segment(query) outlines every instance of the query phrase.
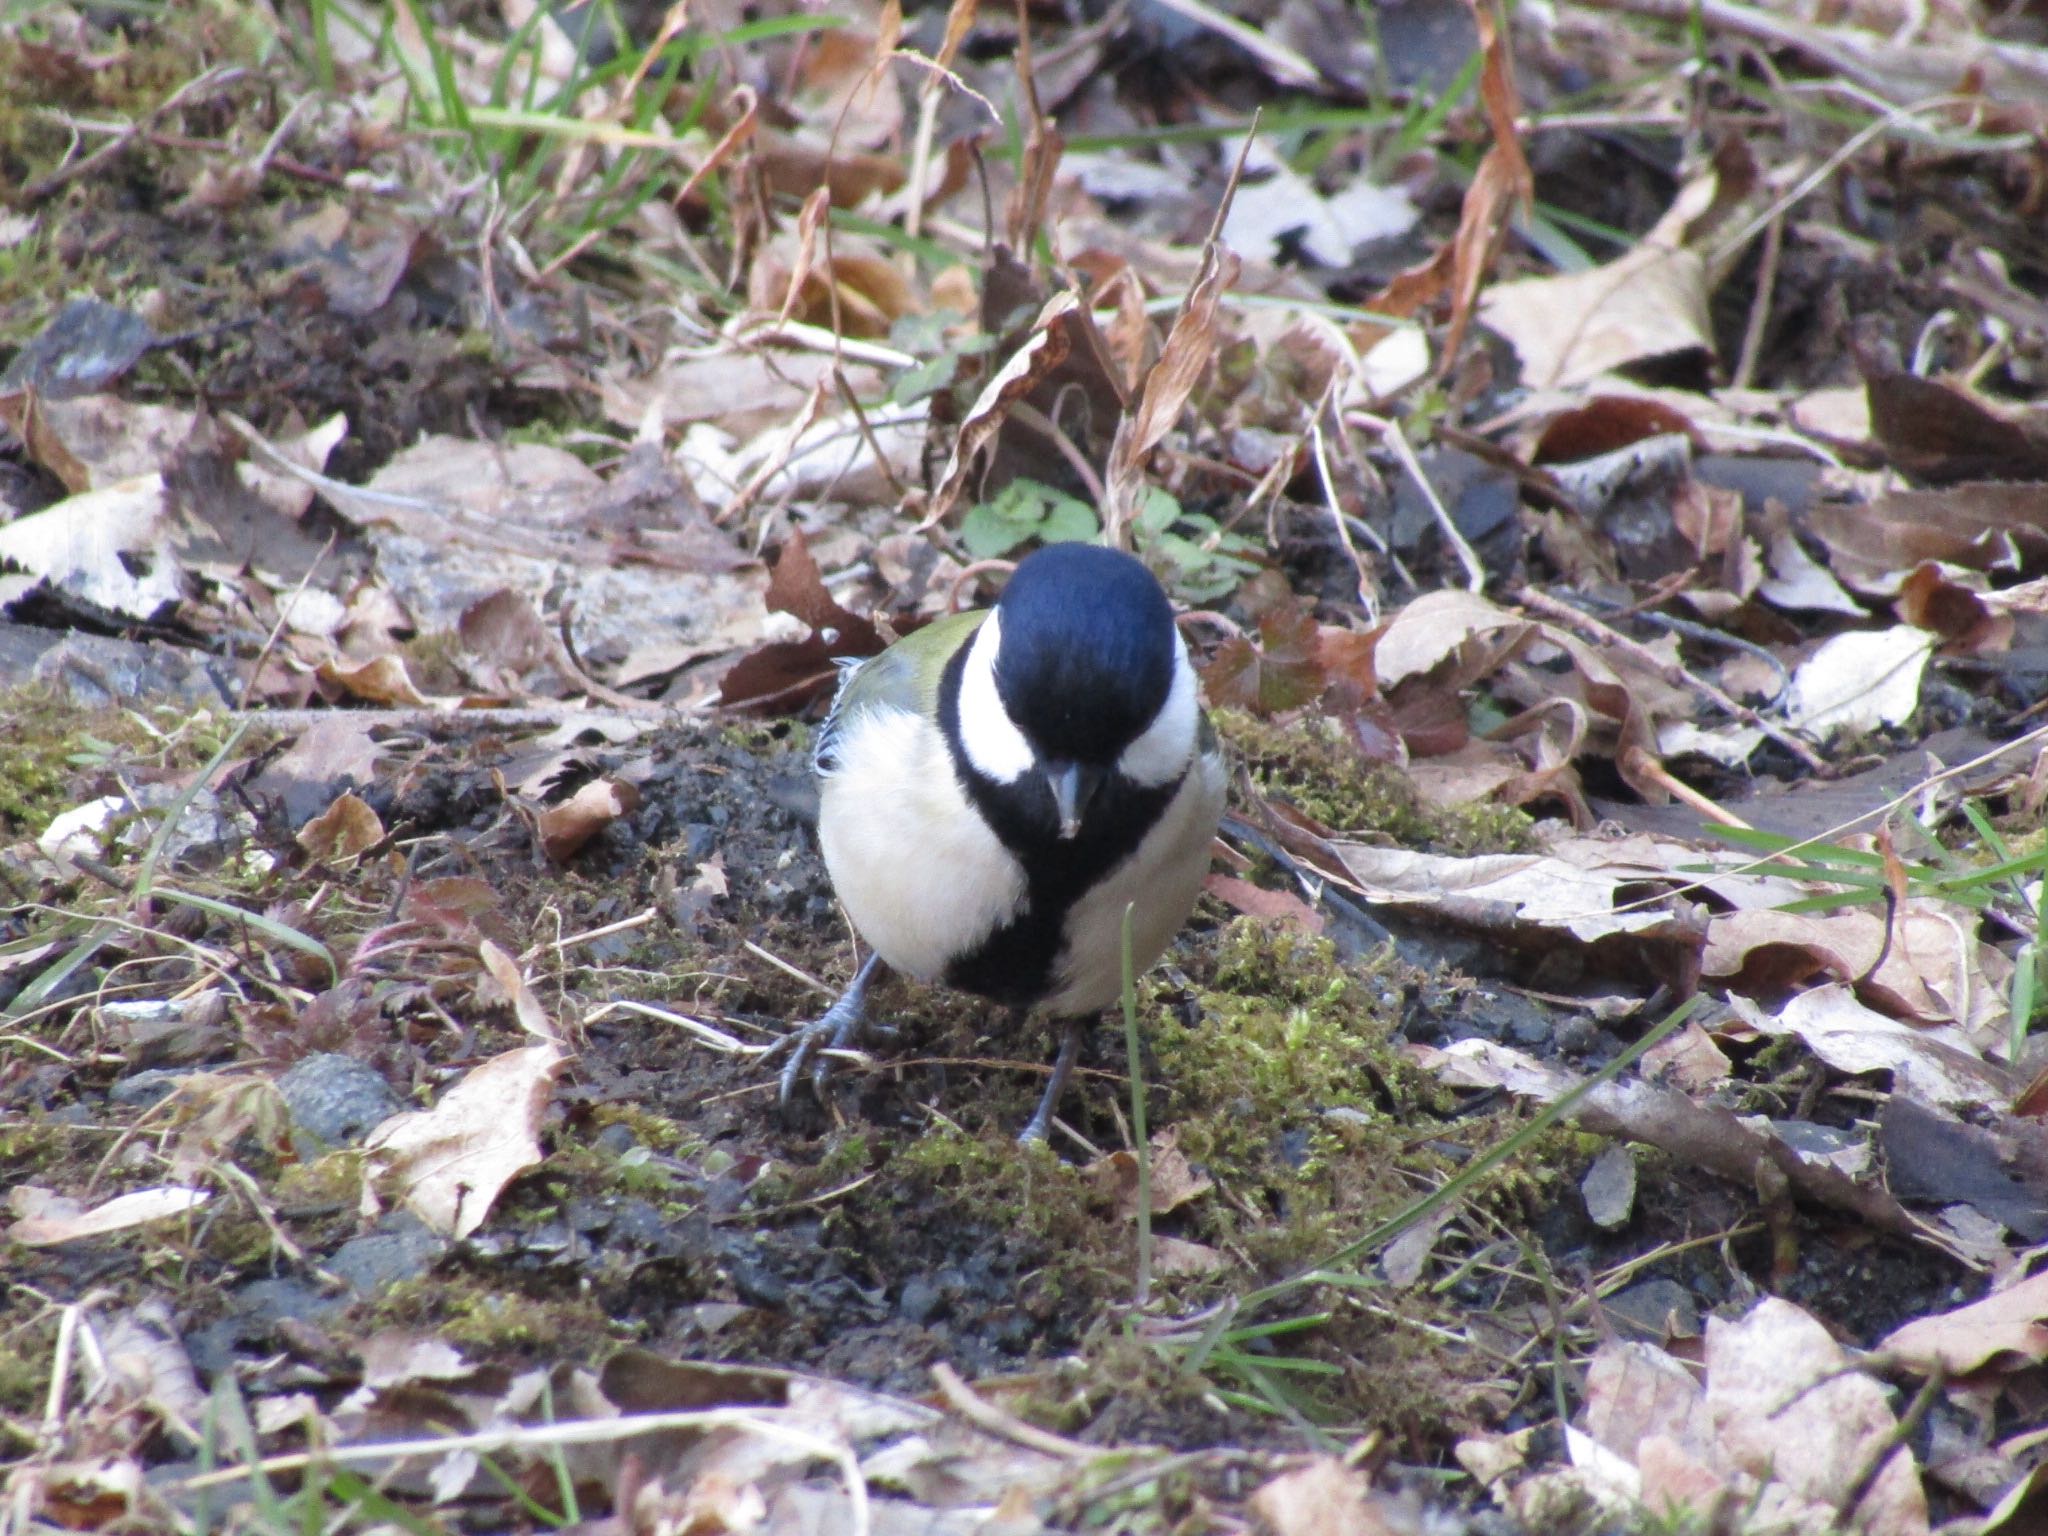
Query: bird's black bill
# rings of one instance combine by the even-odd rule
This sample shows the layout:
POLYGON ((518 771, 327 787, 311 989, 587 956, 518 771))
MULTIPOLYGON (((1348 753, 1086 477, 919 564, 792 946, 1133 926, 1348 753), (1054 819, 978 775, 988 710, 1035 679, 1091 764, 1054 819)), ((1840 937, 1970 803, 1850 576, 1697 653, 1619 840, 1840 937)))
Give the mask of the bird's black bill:
POLYGON ((1073 762, 1054 762, 1045 765, 1045 776, 1053 798, 1061 840, 1070 840, 1078 834, 1090 803, 1104 780, 1104 771, 1098 768, 1073 762))

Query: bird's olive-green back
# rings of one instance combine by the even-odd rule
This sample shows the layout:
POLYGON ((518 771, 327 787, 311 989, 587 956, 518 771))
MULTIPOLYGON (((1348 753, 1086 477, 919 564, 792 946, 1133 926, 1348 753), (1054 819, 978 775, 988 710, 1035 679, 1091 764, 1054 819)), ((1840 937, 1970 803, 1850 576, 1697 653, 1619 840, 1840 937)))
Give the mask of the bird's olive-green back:
POLYGON ((843 727, 856 715, 875 708, 899 708, 936 718, 940 682, 949 659, 986 617, 988 610, 977 610, 936 619, 848 672, 824 725, 827 737, 843 727))

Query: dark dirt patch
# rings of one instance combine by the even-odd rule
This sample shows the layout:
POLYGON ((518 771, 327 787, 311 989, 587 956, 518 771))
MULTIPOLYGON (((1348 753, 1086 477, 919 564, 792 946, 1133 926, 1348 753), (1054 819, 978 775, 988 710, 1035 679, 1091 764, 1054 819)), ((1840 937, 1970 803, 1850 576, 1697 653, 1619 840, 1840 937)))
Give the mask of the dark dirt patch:
MULTIPOLYGON (((989 1032, 1003 1015, 943 991, 897 982, 878 995, 896 1036, 872 1043, 873 1066, 841 1072, 829 1103, 778 1113, 771 1065, 711 1049, 669 1025, 613 1011, 588 1028, 558 1098, 545 1164, 509 1189, 486 1231, 453 1248, 354 1221, 351 1176, 329 1157, 293 1169, 288 1141, 254 1132, 232 1155, 279 1197, 282 1224, 314 1263, 381 1277, 367 1294, 329 1296, 314 1321, 278 1299, 278 1258, 266 1228, 246 1215, 203 1225, 171 1251, 198 1293, 188 1321, 220 1350, 271 1348, 318 1360, 340 1339, 385 1324, 427 1330, 487 1356, 545 1360, 638 1342, 672 1354, 790 1365, 915 1394, 937 1360, 977 1377, 1034 1371, 1033 1412, 1074 1434, 1194 1446, 1243 1441, 1247 1423, 1215 1397, 1228 1374, 1190 1375, 1127 1330, 1133 1259, 1129 1226, 1106 1189, 1073 1163, 1011 1142, 1036 1094, 1049 1039, 989 1032)), ((1330 946, 1205 909, 1143 994, 1151 1112, 1219 1192, 1161 1217, 1161 1233, 1238 1259, 1231 1289, 1313 1263, 1507 1131, 1513 1118, 1449 1118, 1449 1097, 1402 1064, 1389 1042, 1476 1034, 1596 1059, 1619 1044, 1510 989, 1336 958, 1330 946)), ((348 898, 368 929, 430 882, 458 876, 492 893, 474 924, 506 936, 581 931, 657 906, 665 920, 600 942, 551 982, 565 1018, 625 997, 780 1033, 821 999, 743 949, 744 939, 827 981, 846 974, 849 953, 804 816, 804 733, 752 728, 673 732, 628 750, 588 749, 562 785, 605 770, 634 778, 645 800, 565 871, 548 868, 491 778, 512 747, 489 738, 416 743, 370 793, 409 853, 359 868, 348 898), (707 902, 688 890, 693 873, 722 864, 727 892, 707 902)), ((1635 1220, 1623 1234, 1600 1233, 1583 1217, 1576 1186, 1594 1145, 1559 1132, 1482 1192, 1463 1238, 1474 1267, 1440 1294, 1376 1291, 1340 1298, 1320 1328, 1252 1351, 1301 1355, 1329 1371, 1328 1404, 1391 1429, 1420 1458, 1461 1428, 1549 1412, 1548 1375, 1506 1363, 1492 1339, 1543 1335, 1556 1307, 1578 1318, 1594 1276, 1625 1271, 1630 1287, 1674 1281, 1697 1316, 1780 1288, 1863 1344, 1942 1299, 1957 1278, 1945 1263, 1809 1216, 1778 1237, 1755 1222, 1752 1197, 1646 1159, 1635 1220)), ((501 1016, 451 1035, 430 1004, 469 968, 426 943, 294 1013, 256 1004, 229 1021, 273 1068, 338 1048, 380 1067, 399 1094, 517 1041, 501 1016)), ((13 1085, 20 1119, 0 1145, 8 1179, 75 1186, 138 1112, 128 1062, 13 1085)), ((29 1257, 19 1278, 42 1287, 152 1285, 169 1254, 116 1244, 29 1257)), ((1097 1146, 1121 1144, 1120 1030, 1098 1028, 1066 1115, 1097 1146)), ((1175 1310, 1196 1310, 1224 1293, 1197 1275, 1162 1280, 1175 1310)), ((271 899, 300 899, 330 876, 277 841, 298 870, 271 899)), ((202 1070, 235 1060, 228 1039, 202 1070)))

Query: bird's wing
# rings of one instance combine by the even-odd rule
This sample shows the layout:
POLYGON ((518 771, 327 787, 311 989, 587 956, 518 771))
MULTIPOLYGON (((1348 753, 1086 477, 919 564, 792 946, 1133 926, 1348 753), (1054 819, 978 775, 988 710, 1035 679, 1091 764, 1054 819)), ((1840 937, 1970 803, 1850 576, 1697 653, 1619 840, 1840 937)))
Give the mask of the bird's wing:
POLYGON ((878 709, 901 709, 936 719, 938 694, 947 661, 987 616, 984 609, 940 618, 906 636, 875 657, 839 662, 842 669, 835 697, 816 739, 813 765, 820 774, 834 770, 833 747, 849 725, 863 713, 878 709))

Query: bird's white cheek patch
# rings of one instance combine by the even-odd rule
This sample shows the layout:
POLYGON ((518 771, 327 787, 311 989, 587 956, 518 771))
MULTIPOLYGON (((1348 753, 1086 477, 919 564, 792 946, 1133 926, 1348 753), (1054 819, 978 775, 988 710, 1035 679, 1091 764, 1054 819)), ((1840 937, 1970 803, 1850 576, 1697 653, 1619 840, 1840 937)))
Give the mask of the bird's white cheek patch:
POLYGON ((1149 727, 1123 752, 1117 767, 1124 778, 1140 786, 1152 787, 1172 782, 1183 773, 1195 750, 1199 728, 1199 710, 1196 678, 1183 641, 1176 633, 1174 677, 1167 700, 1149 727))
POLYGON ((959 699, 960 742, 971 765, 983 775, 1000 783, 1014 783, 1032 768, 1036 759, 1032 747, 1006 712, 996 686, 994 666, 1000 643, 1000 616, 994 613, 975 630, 964 666, 959 699))

